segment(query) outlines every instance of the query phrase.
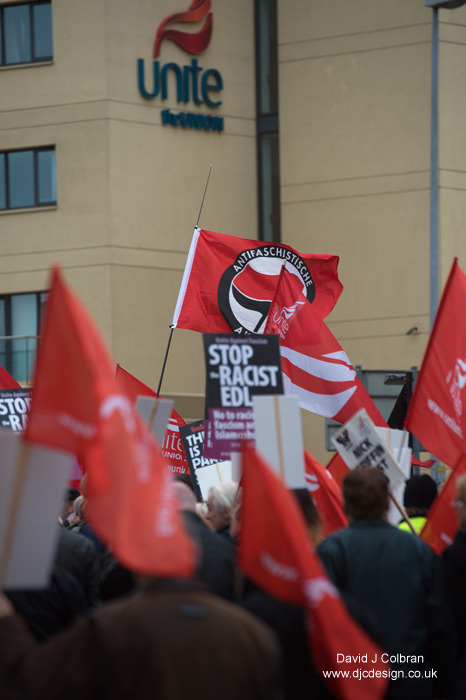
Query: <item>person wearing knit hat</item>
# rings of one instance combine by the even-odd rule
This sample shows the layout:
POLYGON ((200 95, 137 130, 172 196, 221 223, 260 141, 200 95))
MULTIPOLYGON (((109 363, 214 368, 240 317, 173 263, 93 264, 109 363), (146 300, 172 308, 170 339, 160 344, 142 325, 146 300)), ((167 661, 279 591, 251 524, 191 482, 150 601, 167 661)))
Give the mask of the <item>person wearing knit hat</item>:
MULTIPOLYGON (((415 475, 406 481, 403 502, 406 512, 414 528, 418 534, 422 531, 426 521, 428 511, 437 494, 437 484, 430 476, 426 474, 415 475)), ((399 529, 411 532, 408 523, 403 519, 398 526, 399 529)))

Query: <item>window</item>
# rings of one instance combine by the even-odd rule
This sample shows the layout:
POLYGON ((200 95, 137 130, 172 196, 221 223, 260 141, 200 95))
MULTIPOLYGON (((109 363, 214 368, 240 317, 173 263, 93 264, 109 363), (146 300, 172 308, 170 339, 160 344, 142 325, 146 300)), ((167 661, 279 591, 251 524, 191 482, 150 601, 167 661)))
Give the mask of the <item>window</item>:
POLYGON ((0 6, 0 65, 7 66, 28 63, 49 61, 53 59, 51 1, 38 2, 0 6))
POLYGON ((37 346, 37 340, 41 323, 45 301, 47 296, 46 292, 29 293, 8 295, 0 295, 0 365, 6 369, 18 382, 24 382, 31 379, 37 346))
POLYGON ((56 204, 56 176, 55 149, 51 147, 0 152, 0 210, 7 210, 21 208, 47 206, 56 204))

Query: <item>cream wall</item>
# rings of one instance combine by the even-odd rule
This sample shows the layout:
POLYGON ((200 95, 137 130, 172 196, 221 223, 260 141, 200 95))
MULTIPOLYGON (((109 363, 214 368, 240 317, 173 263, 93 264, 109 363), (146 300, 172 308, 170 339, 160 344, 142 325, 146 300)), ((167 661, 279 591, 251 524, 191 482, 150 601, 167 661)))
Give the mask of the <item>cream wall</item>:
MULTIPOLYGON (((280 142, 283 240, 300 250, 333 253, 340 255, 339 275, 345 289, 327 322, 355 365, 368 369, 407 370, 421 363, 429 331, 430 141, 431 52, 432 12, 421 1, 343 0, 279 0, 280 142), (420 333, 405 335, 415 325, 420 333)), ((466 63, 466 7, 453 11, 440 10, 439 85, 441 103, 439 145, 440 175, 440 283, 442 288, 455 254, 466 269, 465 214, 466 130, 464 123, 465 98, 462 77, 466 63)), ((324 448, 323 419, 303 415, 308 443, 317 457, 327 460, 324 448)))

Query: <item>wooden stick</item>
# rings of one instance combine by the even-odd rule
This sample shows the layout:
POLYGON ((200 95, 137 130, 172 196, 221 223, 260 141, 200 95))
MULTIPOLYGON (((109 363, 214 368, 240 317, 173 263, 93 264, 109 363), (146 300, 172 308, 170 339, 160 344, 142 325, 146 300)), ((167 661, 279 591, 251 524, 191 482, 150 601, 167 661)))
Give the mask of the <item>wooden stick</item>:
POLYGON ((399 502, 397 498, 390 492, 389 496, 392 501, 399 511, 408 525, 414 535, 419 536, 413 525, 403 506, 399 502))
POLYGON ((283 444, 282 440, 280 419, 279 408, 279 397, 276 395, 274 395, 274 403, 276 423, 278 450, 279 462, 280 474, 283 481, 285 481, 285 470, 283 450, 283 444))

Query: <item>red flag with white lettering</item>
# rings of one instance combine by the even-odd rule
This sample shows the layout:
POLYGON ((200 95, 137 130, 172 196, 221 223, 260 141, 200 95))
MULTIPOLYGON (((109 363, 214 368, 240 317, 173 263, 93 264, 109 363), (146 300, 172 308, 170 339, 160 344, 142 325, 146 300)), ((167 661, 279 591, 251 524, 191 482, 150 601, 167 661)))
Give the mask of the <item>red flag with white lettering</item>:
POLYGON ((344 424, 359 410, 364 407, 376 426, 386 427, 386 422, 363 386, 348 357, 326 325, 296 286, 294 276, 283 266, 281 271, 265 328, 265 333, 278 333, 280 341, 280 350, 285 393, 297 396, 300 407, 344 424))
POLYGON ((304 453, 305 459, 305 473, 306 485, 314 501, 322 521, 323 527, 322 536, 326 537, 333 532, 347 526, 347 518, 343 509, 343 501, 341 489, 333 478, 330 472, 322 465, 309 453, 305 449, 304 453))
POLYGON ((304 605, 308 619, 308 636, 312 661, 317 671, 323 674, 323 680, 337 697, 346 700, 377 700, 383 698, 388 681, 389 666, 380 661, 382 651, 353 620, 347 611, 337 590, 328 578, 307 534, 305 524, 295 499, 280 479, 252 446, 244 445, 243 453, 241 529, 239 551, 239 565, 243 572, 270 594, 287 602, 304 605), (376 677, 358 681, 352 674, 360 654, 366 654, 372 659, 378 659, 372 667, 376 677), (351 657, 354 661, 337 663, 337 659, 351 657), (332 671, 349 672, 346 679, 341 672, 332 677, 332 671))
POLYGON ((82 455, 88 476, 87 515, 98 536, 119 560, 134 571, 161 576, 190 576, 194 568, 193 545, 182 528, 170 474, 148 429, 135 411, 128 397, 121 393, 114 376, 113 363, 97 328, 79 300, 65 283, 59 270, 55 268, 46 311, 45 323, 38 354, 30 414, 24 438, 28 442, 48 445, 82 455))
POLYGON ((466 473, 466 456, 461 457, 456 466, 435 498, 429 510, 426 522, 420 534, 421 538, 431 547, 436 554, 440 555, 445 548, 452 543, 459 527, 456 510, 451 506, 456 497, 456 482, 459 477, 466 473))
POLYGON ((415 435, 429 451, 452 468, 461 456, 466 454, 466 412, 463 408, 464 388, 466 384, 466 317, 464 311, 466 307, 466 276, 459 267, 455 258, 443 292, 405 421, 405 428, 415 435))
POLYGON ((320 317, 325 317, 333 308, 342 290, 337 271, 339 256, 305 254, 299 253, 287 245, 247 239, 196 229, 193 237, 173 319, 173 326, 203 332, 234 332, 242 336, 251 332, 262 333, 280 272, 281 266, 285 262, 294 275, 296 284, 320 317))

